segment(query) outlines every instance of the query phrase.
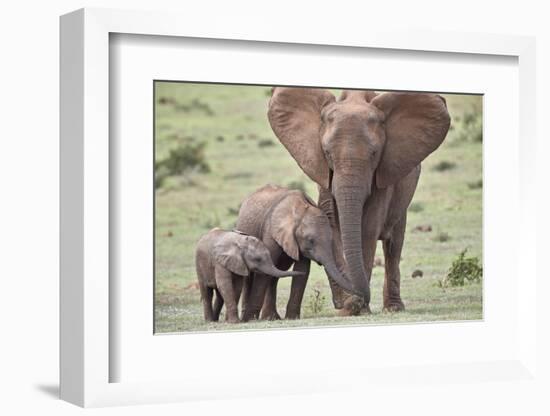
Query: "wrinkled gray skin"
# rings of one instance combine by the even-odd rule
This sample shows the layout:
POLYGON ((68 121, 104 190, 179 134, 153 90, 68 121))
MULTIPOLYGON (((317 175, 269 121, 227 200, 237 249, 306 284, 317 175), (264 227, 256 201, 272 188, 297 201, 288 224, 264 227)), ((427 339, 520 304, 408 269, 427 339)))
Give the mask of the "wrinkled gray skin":
MULTIPOLYGON (((327 273, 336 282, 348 290, 353 290, 351 282, 338 271, 332 249, 332 231, 327 217, 303 192, 267 184, 245 199, 241 206, 236 228, 241 231, 259 238, 269 250, 274 263, 278 268, 286 270, 294 263, 293 270, 304 272, 303 276, 293 277, 290 295, 285 315, 286 319, 299 319, 301 304, 309 273, 311 260, 323 265, 327 273)), ((280 319, 276 306, 276 296, 277 278, 266 278, 261 272, 257 272, 245 281, 243 304, 243 320, 245 321, 259 317, 263 319, 280 319)))
POLYGON ((239 322, 238 309, 238 304, 243 284, 244 277, 254 272, 261 271, 263 275, 280 277, 291 276, 299 276, 303 273, 279 270, 273 264, 269 251, 257 238, 234 231, 226 231, 216 228, 210 231, 199 240, 196 251, 196 269, 204 312, 205 321, 218 321, 220 312, 225 301, 226 308, 226 321, 233 323, 239 322), (213 306, 212 304, 214 290, 217 294, 213 306))
POLYGON ((435 94, 419 93, 376 93, 372 91, 345 90, 338 100, 328 90, 318 89, 277 87, 273 89, 268 112, 268 117, 273 131, 305 173, 318 184, 320 189, 319 206, 330 219, 334 235, 334 250, 338 265, 350 277, 354 287, 362 296, 348 296, 333 284, 333 301, 336 308, 342 308, 341 315, 354 315, 363 310, 369 312, 371 274, 377 241, 382 239, 385 258, 385 275, 383 295, 384 309, 398 311, 405 309, 400 294, 400 271, 399 266, 405 230, 407 208, 414 194, 420 174, 420 163, 443 142, 450 124, 450 118, 443 98, 435 94))

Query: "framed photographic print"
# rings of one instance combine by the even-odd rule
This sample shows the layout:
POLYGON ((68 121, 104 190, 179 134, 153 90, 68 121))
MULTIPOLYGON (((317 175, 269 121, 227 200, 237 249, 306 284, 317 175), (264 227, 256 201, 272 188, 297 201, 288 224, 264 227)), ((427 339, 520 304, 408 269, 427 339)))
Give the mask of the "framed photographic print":
MULTIPOLYGON (((482 320, 482 95, 379 92, 349 89, 334 92, 320 88, 278 87, 201 83, 155 80, 154 84, 155 152, 155 334, 191 331, 242 330, 335 325, 474 320, 482 320), (386 189, 375 172, 382 172, 391 152, 392 129, 391 110, 386 108, 389 117, 348 143, 344 136, 353 125, 351 117, 358 117, 358 127, 368 125, 368 118, 382 117, 383 100, 413 100, 410 117, 423 130, 438 129, 433 143, 417 157, 426 157, 420 176, 419 161, 402 161, 404 173, 391 173, 397 182, 392 195, 378 195, 386 189), (364 207, 350 218, 363 217, 367 223, 356 228, 373 227, 373 234, 363 236, 365 274, 370 282, 366 294, 354 288, 362 286, 351 279, 343 258, 351 237, 343 234, 349 208, 343 205, 350 194, 336 188, 346 176, 360 178, 360 183, 344 182, 352 195, 366 192, 364 207), (301 129, 329 130, 313 140, 294 131, 286 133, 279 124, 304 122, 310 116, 312 125, 299 125, 301 129), (289 279, 268 277, 279 267, 286 269, 291 265, 307 274, 289 279), (296 114, 294 108, 311 108, 319 98, 328 100, 324 106, 296 114), (256 238, 263 244, 234 234, 235 230, 256 238), (266 256, 262 246, 270 247, 274 257, 266 256), (336 119, 323 125, 321 115, 336 119), (303 154, 316 146, 324 152, 303 154), (355 306, 352 295, 364 296, 355 306), (252 264, 254 255, 264 259, 258 264, 252 264), (225 299, 224 290, 238 302, 225 299), (327 171, 327 183, 323 183, 322 172, 327 171), (373 253, 365 248, 374 245, 373 253)), ((424 144, 410 139, 416 149, 424 144)), ((392 117, 404 117, 395 111, 392 117)))
POLYGON ((428 391, 433 383, 538 383, 535 373, 536 326, 534 297, 537 273, 528 259, 535 219, 525 215, 533 201, 528 178, 535 157, 526 143, 534 140, 533 123, 533 39, 506 36, 403 33, 371 31, 338 35, 329 40, 313 30, 306 38, 268 26, 238 36, 222 25, 210 31, 186 18, 165 14, 86 9, 61 17, 61 241, 61 397, 82 406, 89 406, 361 390, 383 395, 387 385, 399 379, 398 391, 420 383, 428 391), (212 372, 231 375, 231 383, 211 383, 212 372), (507 226, 512 218, 522 224, 518 229, 507 226))

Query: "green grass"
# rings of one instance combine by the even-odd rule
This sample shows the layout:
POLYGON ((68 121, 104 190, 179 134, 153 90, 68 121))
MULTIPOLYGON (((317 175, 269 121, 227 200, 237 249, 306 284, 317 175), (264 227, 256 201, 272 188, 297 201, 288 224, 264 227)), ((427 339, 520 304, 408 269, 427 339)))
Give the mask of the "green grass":
MULTIPOLYGON (((394 323, 482 319, 482 283, 471 283, 463 287, 441 288, 436 283, 445 277, 454 259, 467 247, 469 256, 482 256, 482 187, 470 186, 482 179, 482 143, 465 132, 464 123, 455 123, 443 145, 422 164, 422 175, 408 217, 406 240, 401 263, 402 297, 406 307, 405 313, 382 313, 383 266, 375 267, 372 279, 372 315, 340 319, 332 306, 330 290, 324 272, 314 263, 302 307, 302 319, 297 321, 255 322, 232 325, 223 323, 207 324, 203 320, 194 264, 195 243, 203 233, 216 226, 231 229, 235 223, 239 205, 246 196, 267 183, 304 188, 313 199, 317 199, 317 187, 299 168, 271 131, 266 115, 269 88, 261 87, 171 83, 156 83, 156 161, 166 158, 171 150, 191 141, 195 143, 205 142, 204 156, 210 168, 210 173, 190 172, 178 177, 170 176, 156 192, 155 324, 156 332, 170 332, 298 327, 329 325, 394 323), (456 166, 452 169, 438 171, 435 167, 451 160, 456 166), (432 225, 432 232, 412 232, 414 226, 432 225), (313 299, 318 289, 325 300, 320 307, 313 299), (423 277, 411 278, 415 269, 423 270, 423 277), (445 232, 449 238, 439 242, 436 234, 445 232)), ((452 118, 481 112, 481 97, 471 96, 445 95, 452 118)), ((277 296, 279 313, 283 316, 291 279, 281 279, 277 296)), ((383 257, 380 245, 376 256, 383 257)))

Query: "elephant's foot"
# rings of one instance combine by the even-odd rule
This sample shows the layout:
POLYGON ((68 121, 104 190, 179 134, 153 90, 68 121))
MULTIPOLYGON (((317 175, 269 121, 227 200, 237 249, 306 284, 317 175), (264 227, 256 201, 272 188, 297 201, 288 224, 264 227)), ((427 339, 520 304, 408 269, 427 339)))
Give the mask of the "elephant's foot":
POLYGON ((276 310, 272 311, 268 311, 264 313, 263 310, 260 316, 260 319, 265 320, 273 321, 282 319, 281 317, 276 310))
POLYGON ((290 320, 295 320, 300 319, 300 312, 298 311, 293 311, 287 310, 285 317, 285 319, 290 320))
POLYGON ((347 297, 351 296, 352 294, 345 291, 339 286, 335 283, 333 279, 329 277, 329 283, 331 291, 332 297, 332 302, 335 309, 341 309, 344 307, 344 303, 347 297))
POLYGON ((351 295, 347 294, 340 290, 339 291, 333 290, 332 295, 332 300, 334 307, 334 308, 339 310, 343 308, 346 298, 350 296, 351 295))
POLYGON ((243 312, 241 321, 244 322, 248 322, 252 320, 257 320, 258 318, 258 316, 253 314, 248 313, 244 313, 243 312))
POLYGON ((384 311, 389 312, 400 312, 405 310, 405 306, 403 302, 399 299, 395 300, 387 301, 384 301, 384 311))
MULTIPOLYGON (((339 310, 338 315, 341 316, 356 316, 360 314, 365 304, 363 299, 361 297, 354 295, 347 297, 344 301, 342 309, 339 310)), ((366 305, 367 310, 369 305, 366 305)))
POLYGON ((241 322, 241 320, 236 316, 230 316, 225 319, 225 321, 228 323, 233 324, 237 324, 241 322))
POLYGON ((365 315, 370 315, 372 313, 369 305, 365 303, 364 303, 361 309, 360 314, 365 315))

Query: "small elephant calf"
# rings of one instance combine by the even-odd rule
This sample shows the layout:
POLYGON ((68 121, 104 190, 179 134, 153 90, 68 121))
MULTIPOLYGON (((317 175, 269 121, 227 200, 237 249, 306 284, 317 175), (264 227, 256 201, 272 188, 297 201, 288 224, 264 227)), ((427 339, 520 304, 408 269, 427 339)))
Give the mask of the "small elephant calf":
POLYGON ((276 277, 297 276, 302 275, 302 272, 290 271, 283 271, 276 268, 273 263, 269 251, 259 239, 236 231, 225 231, 215 227, 202 237, 198 242, 196 252, 196 269, 204 312, 205 321, 218 321, 220 312, 225 301, 226 307, 226 321, 233 323, 239 322, 238 309, 238 304, 243 284, 243 279, 251 273, 259 271, 263 274, 276 277), (217 294, 213 306, 212 303, 214 290, 217 294))

